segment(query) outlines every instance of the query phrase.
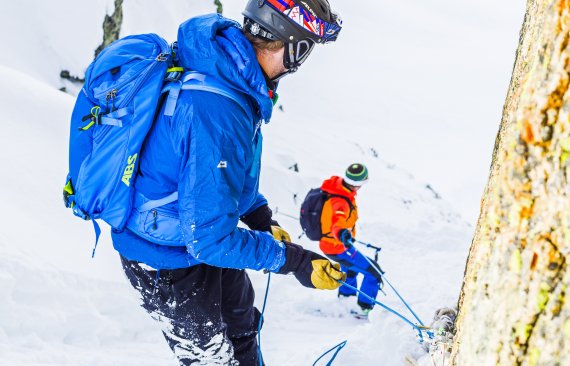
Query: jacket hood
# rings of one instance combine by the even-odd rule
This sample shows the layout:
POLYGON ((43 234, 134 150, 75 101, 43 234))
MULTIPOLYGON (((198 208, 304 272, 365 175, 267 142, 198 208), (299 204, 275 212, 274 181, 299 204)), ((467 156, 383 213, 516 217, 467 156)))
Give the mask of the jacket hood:
POLYGON ((273 106, 265 80, 254 50, 250 43, 241 32, 241 26, 235 21, 225 18, 218 13, 190 18, 179 27, 178 36, 178 55, 181 66, 187 69, 197 71, 206 75, 210 75, 227 84, 230 88, 248 95, 255 100, 259 109, 261 116, 266 122, 270 121, 273 106))
POLYGON ((328 193, 333 194, 340 195, 349 198, 354 201, 356 195, 356 191, 352 191, 343 186, 343 178, 338 176, 332 176, 332 177, 324 181, 321 187, 322 190, 328 193))

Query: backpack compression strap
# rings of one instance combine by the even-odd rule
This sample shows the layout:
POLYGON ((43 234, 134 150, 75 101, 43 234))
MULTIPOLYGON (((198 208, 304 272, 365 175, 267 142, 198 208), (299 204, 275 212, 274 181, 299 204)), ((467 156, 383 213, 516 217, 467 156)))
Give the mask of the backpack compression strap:
POLYGON ((163 206, 178 200, 178 192, 176 191, 165 197, 160 199, 154 200, 149 200, 145 198, 142 194, 137 192, 137 195, 141 196, 141 197, 145 203, 137 207, 137 210, 142 212, 151 210, 155 208, 163 206))

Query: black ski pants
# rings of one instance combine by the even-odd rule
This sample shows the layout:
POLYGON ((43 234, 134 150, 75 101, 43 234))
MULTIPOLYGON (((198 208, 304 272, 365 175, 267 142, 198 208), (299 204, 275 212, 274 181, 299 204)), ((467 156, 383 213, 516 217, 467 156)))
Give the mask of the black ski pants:
POLYGON ((123 269, 133 287, 141 294, 142 306, 155 320, 159 322, 167 342, 179 361, 180 365, 231 365, 250 366, 259 365, 256 336, 261 313, 253 306, 254 291, 247 273, 243 270, 225 269, 202 264, 182 269, 157 271, 140 263, 121 257, 123 269))

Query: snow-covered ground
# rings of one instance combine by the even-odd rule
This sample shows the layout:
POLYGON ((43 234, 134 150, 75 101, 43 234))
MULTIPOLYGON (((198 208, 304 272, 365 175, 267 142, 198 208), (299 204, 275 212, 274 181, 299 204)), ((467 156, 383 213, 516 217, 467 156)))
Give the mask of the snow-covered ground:
MULTIPOLYGON (((512 61, 524 4, 482 1, 476 6, 465 1, 434 1, 428 7, 418 0, 398 2, 363 0, 358 7, 347 0, 334 2, 344 16, 345 28, 340 43, 317 50, 299 73, 283 81, 280 91, 283 108, 265 129, 262 190, 269 199, 279 221, 297 237, 300 233, 298 222, 285 215, 297 216, 300 201, 308 190, 332 174, 340 174, 348 164, 357 161, 368 164, 372 181, 359 192, 359 239, 381 245, 380 262, 392 282, 426 323, 436 308, 455 305, 476 214, 467 202, 476 202, 482 190, 512 61), (296 162, 299 172, 288 169, 296 162)), ((2 164, 0 252, 0 365, 176 365, 157 327, 138 305, 136 295, 126 282, 107 233, 103 234, 94 260, 90 258, 94 237, 91 226, 77 219, 63 207, 60 194, 67 171, 68 120, 75 98, 57 90, 64 85, 57 76, 62 68, 80 76, 100 41, 102 17, 112 11, 112 0, 83 1, 61 0, 50 2, 28 0, 1 4, 0 25, 7 57, 0 59, 0 157, 2 164)), ((400 365, 405 354, 418 351, 413 330, 388 312, 376 308, 367 324, 346 316, 346 307, 337 301, 335 293, 302 288, 293 277, 273 275, 262 336, 263 352, 268 365, 309 365, 324 351, 345 339, 349 341, 334 365, 400 365)), ((173 41, 178 24, 191 15, 214 10, 210 2, 171 1, 166 3, 126 0, 123 34, 154 31, 173 41)), ((267 275, 251 272, 260 306, 267 275)), ((237 19, 244 1, 225 2, 227 15, 237 19)), ((401 311, 403 307, 390 292, 379 299, 401 311)), ((316 245, 302 238, 300 243, 316 250, 316 245)))

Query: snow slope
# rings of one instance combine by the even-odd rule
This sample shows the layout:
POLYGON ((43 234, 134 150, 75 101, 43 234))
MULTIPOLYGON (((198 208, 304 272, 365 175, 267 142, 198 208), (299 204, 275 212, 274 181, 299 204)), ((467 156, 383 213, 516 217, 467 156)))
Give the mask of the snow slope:
POLYGON ((135 312, 138 302, 122 281, 118 259, 112 251, 108 237, 103 238, 95 261, 90 258, 90 248, 94 235, 89 225, 71 219, 70 214, 63 206, 60 194, 65 171, 67 127, 62 121, 69 118, 74 98, 15 70, 0 66, 0 97, 2 101, 3 117, 0 129, 0 154, 3 163, 2 186, 0 198, 4 208, 0 214, 0 221, 4 223, 0 236, 0 291, 2 298, 0 307, 0 365, 128 365, 136 355, 137 364, 154 365, 160 364, 170 357, 168 348, 161 339, 160 334, 141 312, 135 312), (151 343, 153 347, 145 347, 144 343, 151 343))
MULTIPOLYGON (((369 166, 372 182, 359 192, 360 238, 383 246, 380 261, 390 279, 426 323, 436 308, 455 304, 472 229, 438 192, 432 180, 414 178, 402 165, 425 173, 443 154, 450 163, 434 171, 460 186, 465 170, 462 165, 474 158, 437 150, 458 138, 455 130, 421 127, 428 121, 438 125, 434 106, 420 113, 413 107, 422 97, 439 100, 450 100, 440 118, 452 119, 459 114, 467 122, 485 116, 489 109, 467 116, 457 103, 461 98, 447 94, 452 75, 429 81, 425 71, 409 69, 409 73, 394 72, 398 63, 412 62, 406 39, 428 23, 472 31, 493 22, 485 12, 465 14, 462 6, 444 7, 441 0, 428 10, 417 1, 408 0, 399 5, 385 1, 361 1, 378 12, 379 21, 338 0, 346 22, 360 27, 346 27, 344 49, 338 44, 318 51, 299 74, 284 80, 280 90, 284 111, 276 111, 274 120, 265 129, 262 190, 269 199, 278 219, 295 237, 300 234, 297 221, 282 214, 295 216, 304 193, 332 174, 339 174, 351 161, 362 161, 369 166), (380 53, 361 58, 367 61, 339 78, 336 64, 351 65, 358 38, 380 24, 380 53), (386 36, 399 21, 418 27, 386 36), (432 89, 407 93, 412 79, 414 87, 432 89), (414 9, 398 19, 404 5, 414 9), (393 56, 388 61, 382 57, 383 51, 393 56), (288 168, 297 163, 299 173, 288 168)), ((0 157, 2 164, 0 199, 4 207, 0 212, 0 293, 0 365, 176 365, 156 326, 137 304, 136 294, 128 287, 107 234, 103 234, 94 260, 90 258, 94 237, 90 224, 81 222, 63 207, 60 194, 67 170, 67 125, 74 98, 56 90, 63 85, 57 76, 62 68, 80 75, 100 41, 100 24, 105 13, 112 10, 112 1, 82 2, 81 8, 72 0, 59 0, 48 5, 40 1, 2 3, 0 28, 11 32, 5 43, 13 56, 0 60, 0 104, 3 116, 0 126, 0 157)), ((304 289, 292 277, 272 276, 262 343, 267 365, 309 365, 325 350, 345 339, 349 341, 335 365, 400 365, 403 355, 417 349, 412 329, 387 312, 376 308, 367 324, 349 318, 334 293, 304 289)), ((125 0, 124 34, 153 31, 174 40, 177 26, 185 18, 214 8, 204 2, 174 1, 162 4, 146 1, 125 0)), ((266 275, 251 273, 260 304, 265 287, 266 275)), ((241 3, 225 1, 227 13, 237 19, 241 3)), ((389 305, 403 309, 393 296, 381 299, 389 305)), ((420 50, 434 57, 439 50, 425 46, 420 50)), ((301 244, 316 250, 315 244, 300 239, 301 244)), ((482 86, 475 86, 467 92, 481 92, 482 86)), ((431 38, 424 33, 418 44, 431 38)), ((480 97, 488 101, 493 93, 480 97)), ((501 30, 490 26, 489 32, 501 30)))

